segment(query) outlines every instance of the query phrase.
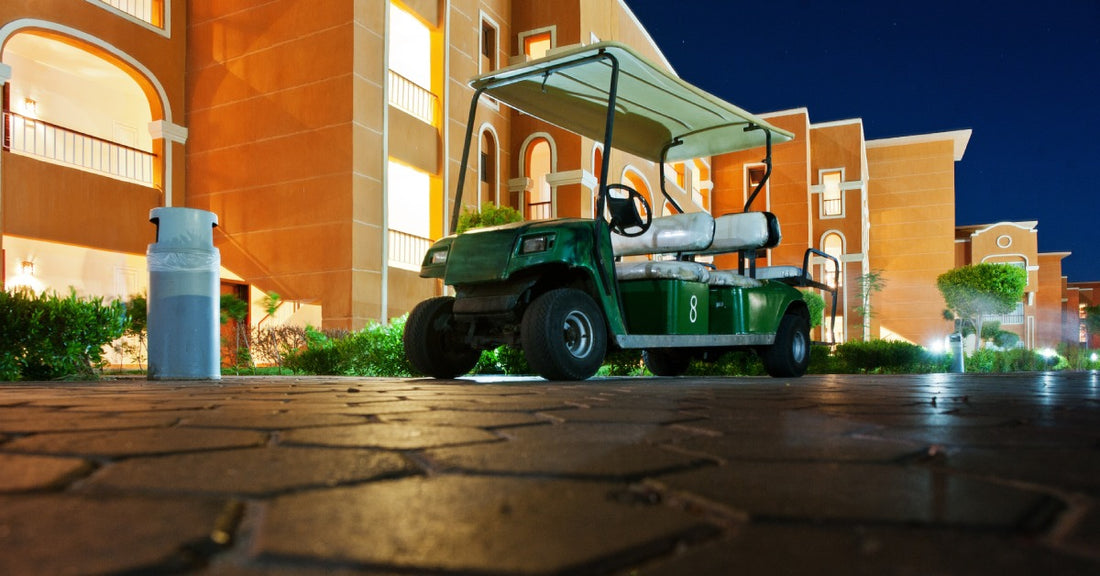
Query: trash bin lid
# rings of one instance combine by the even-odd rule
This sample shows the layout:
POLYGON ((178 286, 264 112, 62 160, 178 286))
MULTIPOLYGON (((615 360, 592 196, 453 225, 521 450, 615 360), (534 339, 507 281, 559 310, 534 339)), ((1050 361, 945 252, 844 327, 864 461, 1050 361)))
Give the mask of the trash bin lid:
POLYGON ((202 248, 213 246, 212 231, 218 224, 218 219, 215 213, 199 209, 172 207, 160 207, 150 210, 150 221, 157 226, 157 232, 156 243, 161 245, 202 248))

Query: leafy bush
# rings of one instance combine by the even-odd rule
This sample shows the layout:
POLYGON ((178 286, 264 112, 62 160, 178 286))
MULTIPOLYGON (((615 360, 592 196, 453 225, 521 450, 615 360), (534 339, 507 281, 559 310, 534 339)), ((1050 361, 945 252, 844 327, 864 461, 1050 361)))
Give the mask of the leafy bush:
POLYGON ((906 342, 881 340, 876 339, 868 341, 853 341, 837 345, 835 355, 839 361, 838 372, 853 373, 922 373, 946 371, 947 359, 933 355, 920 346, 906 342))
POLYGON ((406 317, 393 320, 389 325, 373 323, 362 330, 354 332, 338 330, 320 331, 312 327, 305 328, 305 347, 286 353, 284 365, 295 372, 317 374, 398 377, 409 376, 413 373, 404 353, 402 338, 406 317))
POLYGON ((754 376, 766 374, 762 363, 757 354, 750 350, 740 350, 726 353, 712 361, 697 359, 692 360, 685 375, 692 376, 754 376))
POLYGON ((0 380, 48 380, 68 377, 95 378, 103 365, 103 347, 122 335, 127 323, 126 306, 119 300, 104 304, 103 298, 79 298, 73 290, 69 296, 63 298, 53 294, 37 296, 27 290, 14 293, 0 292, 0 380))
POLYGON ((599 373, 606 376, 636 376, 649 374, 645 368, 642 361, 642 350, 632 349, 626 350, 616 350, 608 352, 599 373))
POLYGON ((506 206, 497 206, 491 203, 482 207, 479 211, 467 209, 462 212, 459 217, 456 233, 461 233, 470 229, 495 226, 509 223, 518 222, 523 220, 522 214, 516 209, 506 206))
POLYGON ((476 366, 472 372, 476 374, 485 374, 522 375, 531 373, 522 349, 510 346, 501 346, 495 349, 483 351, 476 366))
POLYGON ((825 300, 817 291, 811 290, 800 290, 809 310, 809 314, 811 325, 811 329, 821 325, 826 306, 825 300))
POLYGON ((988 349, 980 349, 967 357, 964 365, 967 372, 992 373, 1000 373, 1026 371, 1038 371, 1059 369, 1059 361, 1065 362, 1059 356, 1045 357, 1036 351, 1018 348, 1000 351, 988 349))

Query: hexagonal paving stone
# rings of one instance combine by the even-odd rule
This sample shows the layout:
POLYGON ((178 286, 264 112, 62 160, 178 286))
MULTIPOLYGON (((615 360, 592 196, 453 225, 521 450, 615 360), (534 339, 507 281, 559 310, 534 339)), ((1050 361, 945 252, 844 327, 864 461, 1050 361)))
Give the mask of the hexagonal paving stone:
POLYGON ((444 476, 379 482, 356 487, 311 492, 280 497, 270 504, 256 535, 254 551, 265 557, 321 558, 370 566, 377 569, 398 568, 407 571, 433 571, 552 574, 610 569, 670 550, 679 540, 692 540, 714 532, 714 528, 683 512, 662 505, 648 506, 619 502, 613 495, 623 487, 612 484, 444 476))
POLYGON ((152 428, 154 429, 39 434, 16 439, 4 445, 6 450, 58 454, 91 455, 112 457, 123 456, 162 454, 262 445, 267 441, 267 434, 251 431, 192 428, 152 428))
POLYGON ((436 426, 405 424, 368 424, 355 426, 342 426, 291 430, 281 435, 282 443, 290 445, 310 445, 378 448, 404 450, 497 441, 498 437, 486 431, 475 428, 455 426, 436 426))
POLYGON ((90 489, 134 490, 174 492, 232 494, 259 496, 295 489, 330 487, 348 483, 415 473, 419 470, 397 454, 369 450, 337 449, 310 447, 260 447, 145 458, 134 458, 108 465, 98 472, 86 485, 90 489))
POLYGON ((92 463, 82 459, 0 453, 0 492, 13 492, 57 487, 93 469, 92 463))
POLYGON ((0 496, 0 557, 0 574, 47 574, 56 576, 115 573, 174 573, 190 564, 190 560, 185 551, 186 546, 206 542, 224 506, 224 502, 205 500, 161 499, 138 497, 80 496, 69 494, 0 496))

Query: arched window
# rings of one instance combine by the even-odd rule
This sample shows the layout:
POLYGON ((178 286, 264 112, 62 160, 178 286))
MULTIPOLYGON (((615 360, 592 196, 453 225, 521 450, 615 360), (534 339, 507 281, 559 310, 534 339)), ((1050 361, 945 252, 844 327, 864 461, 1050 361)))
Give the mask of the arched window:
MULTIPOLYGON (((844 310, 846 298, 843 290, 844 282, 843 256, 844 252, 844 240, 842 235, 836 232, 828 232, 823 235, 821 242, 821 250, 840 261, 839 275, 837 266, 830 260, 825 260, 821 265, 821 281, 827 285, 838 289, 838 308, 833 333, 830 341, 840 343, 845 341, 845 319, 844 310)), ((828 321, 831 310, 826 310, 825 314, 828 321)))
MULTIPOLYGON (((657 211, 659 208, 654 206, 652 193, 647 179, 635 168, 629 166, 623 171, 622 183, 638 191, 648 202, 651 210, 657 211)), ((655 218, 659 214, 654 211, 655 218)))
POLYGON ((498 161, 499 149, 496 137, 491 126, 486 124, 482 129, 479 141, 479 208, 489 203, 500 205, 499 190, 499 180, 498 161))
POLYGON ((531 220, 548 219, 553 217, 552 200, 552 190, 547 178, 553 169, 553 150, 550 140, 544 136, 533 137, 526 145, 524 156, 524 175, 531 180, 531 186, 527 193, 526 203, 526 219, 531 220))

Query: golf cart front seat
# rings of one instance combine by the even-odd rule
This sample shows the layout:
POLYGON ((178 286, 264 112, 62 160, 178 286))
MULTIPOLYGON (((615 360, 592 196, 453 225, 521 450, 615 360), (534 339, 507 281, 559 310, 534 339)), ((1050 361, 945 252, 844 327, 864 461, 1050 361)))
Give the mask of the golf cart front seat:
MULTIPOLYGON (((637 236, 630 237, 613 234, 611 238, 615 257, 659 254, 678 254, 698 252, 712 243, 715 227, 714 219, 706 212, 693 212, 654 218, 648 230, 637 236)), ((645 260, 645 261, 616 262, 616 275, 620 281, 644 279, 674 279, 699 282, 710 281, 711 272, 703 265, 695 262, 676 260, 645 260)))

